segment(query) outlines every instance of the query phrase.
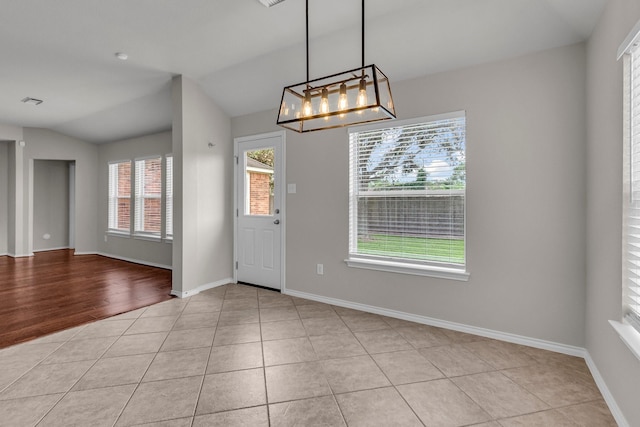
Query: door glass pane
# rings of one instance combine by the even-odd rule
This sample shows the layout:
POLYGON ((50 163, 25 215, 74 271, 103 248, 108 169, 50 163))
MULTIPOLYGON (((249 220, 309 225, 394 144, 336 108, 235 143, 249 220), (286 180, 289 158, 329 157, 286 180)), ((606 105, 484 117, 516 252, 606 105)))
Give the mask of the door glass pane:
POLYGON ((274 147, 262 148, 264 149, 244 151, 245 179, 245 192, 244 215, 273 215, 274 205, 274 147))

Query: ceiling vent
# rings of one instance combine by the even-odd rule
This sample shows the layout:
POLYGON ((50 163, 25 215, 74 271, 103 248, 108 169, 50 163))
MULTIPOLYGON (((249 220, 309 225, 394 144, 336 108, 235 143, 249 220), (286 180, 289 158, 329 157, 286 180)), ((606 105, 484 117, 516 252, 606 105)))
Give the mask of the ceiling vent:
POLYGON ((20 101, 26 104, 38 105, 42 103, 43 102, 42 100, 29 97, 25 97, 20 101))
POLYGON ((266 7, 271 7, 276 5, 284 1, 285 0, 257 0, 266 7))

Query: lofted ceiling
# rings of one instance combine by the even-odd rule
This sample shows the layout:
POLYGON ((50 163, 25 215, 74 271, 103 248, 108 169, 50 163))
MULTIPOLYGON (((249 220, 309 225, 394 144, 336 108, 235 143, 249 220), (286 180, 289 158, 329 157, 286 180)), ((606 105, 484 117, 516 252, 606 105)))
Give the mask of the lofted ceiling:
MULTIPOLYGON (((279 103, 283 86, 305 81, 304 0, 287 0, 268 9, 255 0, 0 0, 0 123, 29 127, 44 127, 94 143, 113 141, 171 128, 171 78, 181 74, 197 81, 214 101, 232 117, 275 108, 279 103), (38 107, 20 102, 26 96, 45 100, 38 107), (116 60, 115 52, 127 52, 128 61, 116 60)), ((366 62, 378 65, 393 82, 583 41, 589 37, 607 0, 366 0, 366 62)), ((360 66, 360 0, 309 0, 311 79, 360 66)))

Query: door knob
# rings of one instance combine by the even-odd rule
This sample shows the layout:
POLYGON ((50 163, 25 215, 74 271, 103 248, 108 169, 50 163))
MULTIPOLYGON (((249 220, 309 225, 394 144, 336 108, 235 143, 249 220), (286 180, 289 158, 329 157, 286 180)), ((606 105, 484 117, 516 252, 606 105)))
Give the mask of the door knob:
POLYGON ((275 219, 273 223, 277 225, 280 223, 279 219, 275 219))

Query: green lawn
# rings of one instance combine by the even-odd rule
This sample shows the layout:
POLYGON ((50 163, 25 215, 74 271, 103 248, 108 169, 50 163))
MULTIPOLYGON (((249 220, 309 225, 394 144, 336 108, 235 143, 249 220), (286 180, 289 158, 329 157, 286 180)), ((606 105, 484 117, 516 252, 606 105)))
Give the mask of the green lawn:
POLYGON ((399 257, 431 261, 437 261, 464 264, 464 240, 427 238, 402 236, 393 236, 387 235, 373 234, 367 239, 359 239, 358 244, 358 252, 363 254, 395 256, 399 257))

